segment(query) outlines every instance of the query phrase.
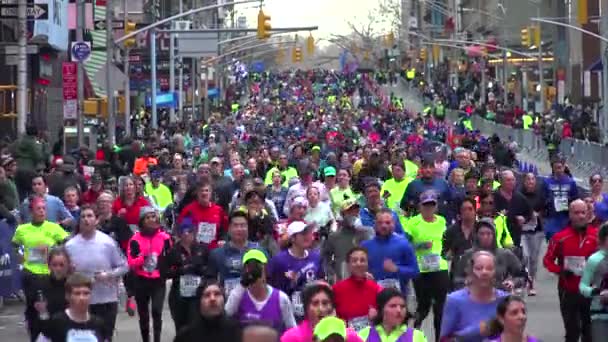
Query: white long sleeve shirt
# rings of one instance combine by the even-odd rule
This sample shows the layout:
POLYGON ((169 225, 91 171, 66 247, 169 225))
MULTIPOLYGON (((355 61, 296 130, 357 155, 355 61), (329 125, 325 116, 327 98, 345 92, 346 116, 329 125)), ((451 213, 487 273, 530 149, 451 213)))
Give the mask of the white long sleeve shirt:
POLYGON ((103 232, 96 231, 92 238, 86 240, 80 233, 66 243, 66 248, 71 259, 75 271, 89 277, 93 280, 93 285, 91 299, 91 304, 100 304, 118 302, 118 286, 121 277, 128 272, 128 264, 126 259, 115 240, 103 232), (95 273, 104 272, 111 274, 110 280, 102 282, 95 282, 95 273))

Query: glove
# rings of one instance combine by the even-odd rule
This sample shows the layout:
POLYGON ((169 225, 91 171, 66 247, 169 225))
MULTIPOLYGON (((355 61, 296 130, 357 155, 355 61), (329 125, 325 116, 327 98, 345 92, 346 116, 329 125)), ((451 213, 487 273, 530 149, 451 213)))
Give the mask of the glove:
POLYGON ((598 288, 593 288, 591 292, 591 295, 594 296, 598 296, 600 294, 601 290, 598 288))
POLYGON ((136 258, 140 256, 141 252, 141 250, 139 244, 136 240, 131 240, 130 243, 130 255, 132 258, 136 258))

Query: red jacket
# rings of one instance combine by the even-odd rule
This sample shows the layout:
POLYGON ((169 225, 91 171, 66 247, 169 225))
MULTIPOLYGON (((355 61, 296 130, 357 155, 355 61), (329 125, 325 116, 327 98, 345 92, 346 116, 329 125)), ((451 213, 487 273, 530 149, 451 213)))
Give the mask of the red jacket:
POLYGON ((218 247, 217 242, 220 240, 223 233, 227 231, 228 223, 228 216, 221 207, 214 203, 210 203, 208 207, 203 207, 198 201, 194 201, 186 206, 180 213, 177 220, 178 225, 186 217, 190 217, 194 225, 196 226, 195 235, 198 242, 208 245, 210 250, 218 247))
POLYGON ((383 288, 373 280, 365 279, 358 279, 351 277, 336 283, 333 287, 337 316, 347 322, 352 319, 360 317, 367 316, 370 308, 376 308, 376 296, 383 288))
POLYGON ((132 206, 126 206, 122 201, 120 197, 117 197, 112 206, 112 211, 114 215, 118 215, 119 211, 124 208, 126 209, 126 213, 123 217, 129 226, 138 226, 140 218, 140 211, 142 207, 148 206, 152 205, 143 197, 137 197, 132 206))
POLYGON ((128 264, 131 270, 137 275, 144 278, 153 279, 158 279, 162 277, 160 267, 162 263, 162 259, 165 258, 171 246, 171 237, 160 228, 152 234, 145 235, 140 232, 136 232, 129 242, 127 254, 128 264))
POLYGON ((585 234, 581 234, 569 225, 565 229, 553 236, 549 243, 543 262, 546 269, 551 272, 559 275, 558 287, 574 294, 579 292, 579 286, 580 278, 585 263, 579 259, 583 257, 585 261, 598 249, 598 229, 594 227, 590 226, 586 229, 585 234), (565 270, 574 271, 575 275, 564 275, 560 273, 565 270), (572 258, 579 257, 578 261, 572 258), (573 266, 566 267, 568 263, 573 266))

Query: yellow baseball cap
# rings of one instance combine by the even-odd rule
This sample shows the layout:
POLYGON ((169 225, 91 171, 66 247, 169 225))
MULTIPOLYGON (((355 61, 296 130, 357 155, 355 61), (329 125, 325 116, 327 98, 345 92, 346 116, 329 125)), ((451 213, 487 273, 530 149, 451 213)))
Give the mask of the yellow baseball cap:
POLYGON ((256 249, 252 249, 248 251, 243 255, 242 264, 248 263, 246 262, 253 260, 254 260, 259 262, 265 265, 268 261, 266 255, 261 251, 256 249))
POLYGON ((329 316, 322 319, 315 327, 314 331, 314 335, 318 340, 323 341, 333 335, 338 335, 342 337, 342 338, 346 338, 346 326, 343 320, 333 316, 329 316))

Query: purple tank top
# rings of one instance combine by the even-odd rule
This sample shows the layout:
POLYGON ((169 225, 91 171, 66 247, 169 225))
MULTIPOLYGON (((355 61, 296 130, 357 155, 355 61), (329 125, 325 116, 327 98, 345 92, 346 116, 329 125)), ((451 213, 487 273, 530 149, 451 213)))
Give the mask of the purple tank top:
POLYGON ((249 322, 261 321, 269 323, 279 332, 283 332, 284 328, 280 303, 279 290, 273 288, 270 297, 262 309, 258 310, 250 296, 249 292, 246 292, 241 300, 237 314, 237 318, 241 323, 246 324, 249 322))
MULTIPOLYGON (((398 338, 396 342, 413 342, 414 333, 414 329, 410 328, 406 328, 408 329, 398 338)), ((381 339, 376 328, 372 326, 370 330, 369 334, 366 340, 366 342, 381 342, 381 339)))

